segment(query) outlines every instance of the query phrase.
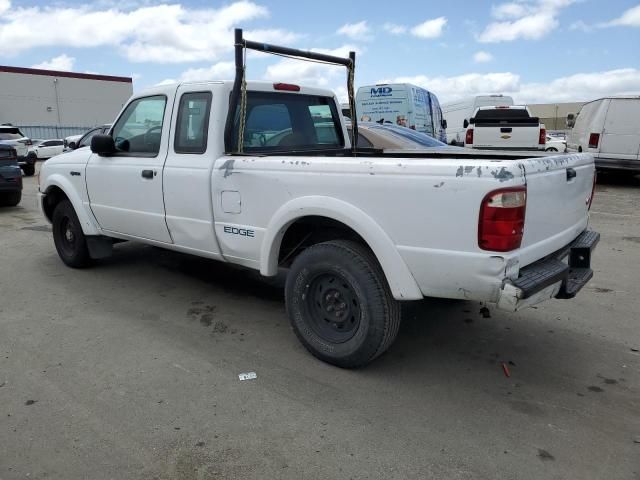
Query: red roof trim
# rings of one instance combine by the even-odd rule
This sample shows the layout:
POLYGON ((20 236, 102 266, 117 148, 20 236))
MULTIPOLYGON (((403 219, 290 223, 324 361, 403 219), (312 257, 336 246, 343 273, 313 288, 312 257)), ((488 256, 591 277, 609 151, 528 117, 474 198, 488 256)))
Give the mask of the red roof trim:
POLYGON ((38 69, 4 66, 0 65, 0 72, 22 74, 48 76, 55 77, 74 78, 90 80, 96 80, 117 82, 128 83, 132 83, 132 78, 126 77, 104 75, 90 74, 71 72, 38 69))

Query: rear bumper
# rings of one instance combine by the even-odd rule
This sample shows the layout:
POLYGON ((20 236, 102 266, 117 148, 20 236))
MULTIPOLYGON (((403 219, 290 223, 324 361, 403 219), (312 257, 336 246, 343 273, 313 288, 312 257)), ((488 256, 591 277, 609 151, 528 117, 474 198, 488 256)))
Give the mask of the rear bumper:
POLYGON ((586 230, 565 247, 550 255, 521 269, 517 279, 508 281, 502 288, 498 302, 498 308, 510 311, 515 311, 551 298, 566 299, 573 298, 592 277, 594 273, 590 267, 592 253, 600 238, 599 233, 586 230))

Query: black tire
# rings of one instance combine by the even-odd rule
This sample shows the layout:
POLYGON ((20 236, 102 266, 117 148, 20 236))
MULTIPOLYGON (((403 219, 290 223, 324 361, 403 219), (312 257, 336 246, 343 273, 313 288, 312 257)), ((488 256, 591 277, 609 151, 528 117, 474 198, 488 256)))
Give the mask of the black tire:
POLYGON ((551 147, 549 148, 548 148, 544 151, 551 152, 556 152, 558 151, 555 147, 551 147))
POLYGON ((285 290, 286 308, 292 328, 303 345, 316 357, 328 363, 344 368, 354 368, 364 366, 386 351, 397 336, 401 318, 400 304, 393 298, 382 270, 374 256, 367 248, 355 242, 343 240, 335 240, 313 245, 305 250, 295 259, 287 276, 285 290))
POLYGON ((67 265, 73 268, 80 268, 88 266, 91 260, 87 246, 86 238, 82 230, 79 220, 70 201, 64 199, 55 208, 52 223, 53 236, 56 249, 62 261, 67 265))
POLYGON ((0 195, 0 206, 7 206, 12 207, 17 205, 20 203, 22 195, 22 191, 6 193, 0 195))
POLYGON ((27 164, 22 167, 23 173, 24 171, 25 176, 33 176, 35 173, 35 164, 30 164, 32 165, 27 164))

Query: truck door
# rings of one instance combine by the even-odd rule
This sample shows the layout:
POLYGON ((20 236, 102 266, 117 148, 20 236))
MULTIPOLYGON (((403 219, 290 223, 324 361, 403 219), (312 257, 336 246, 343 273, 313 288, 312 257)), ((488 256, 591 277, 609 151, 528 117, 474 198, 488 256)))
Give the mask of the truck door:
POLYGON ((175 244, 181 246, 214 256, 218 255, 220 250, 215 236, 211 200, 211 179, 213 164, 223 148, 220 143, 219 126, 214 120, 210 121, 212 109, 222 110, 219 97, 213 98, 210 85, 192 85, 178 87, 169 142, 169 150, 163 174, 164 192, 167 225, 175 244), (212 106, 212 101, 219 104, 212 106))
POLYGON ((99 224, 104 230, 168 243, 172 241, 166 224, 163 197, 162 172, 167 153, 171 109, 166 95, 153 95, 135 99, 130 102, 114 125, 111 132, 116 146, 116 153, 106 158, 92 153, 86 168, 86 179, 91 209, 99 224))

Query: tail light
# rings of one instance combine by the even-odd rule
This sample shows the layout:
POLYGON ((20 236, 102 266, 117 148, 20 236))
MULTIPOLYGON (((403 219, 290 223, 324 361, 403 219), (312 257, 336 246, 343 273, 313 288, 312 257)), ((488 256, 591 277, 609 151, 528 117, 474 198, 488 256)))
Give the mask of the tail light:
POLYGON ((486 195, 482 202, 480 210, 478 233, 478 243, 480 248, 484 250, 503 252, 515 250, 521 246, 524 228, 526 205, 526 186, 495 190, 486 195))
POLYGON ((290 91, 299 92, 300 90, 300 86, 292 84, 282 83, 274 83, 272 87, 276 90, 285 91, 290 91))
POLYGON ((598 133, 591 133, 589 137, 589 148, 598 148, 600 134, 598 133))
POLYGON ((539 144, 541 145, 545 145, 546 143, 546 130, 545 128, 541 128, 539 134, 539 144))
POLYGON ((474 129, 467 129, 465 137, 465 144, 473 145, 474 129))

